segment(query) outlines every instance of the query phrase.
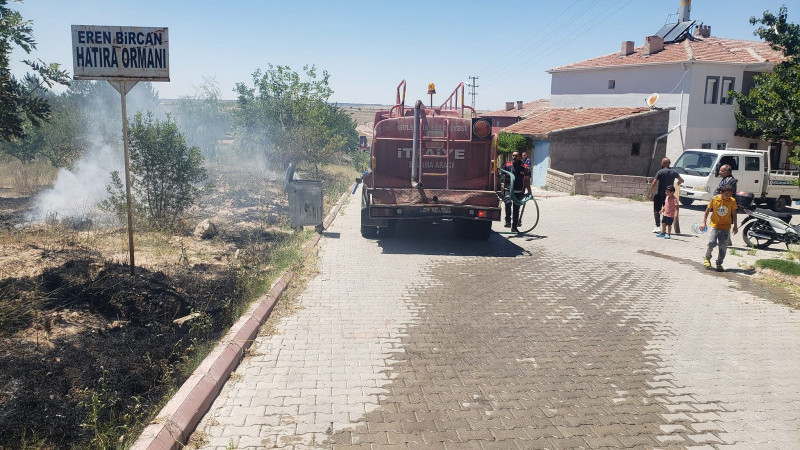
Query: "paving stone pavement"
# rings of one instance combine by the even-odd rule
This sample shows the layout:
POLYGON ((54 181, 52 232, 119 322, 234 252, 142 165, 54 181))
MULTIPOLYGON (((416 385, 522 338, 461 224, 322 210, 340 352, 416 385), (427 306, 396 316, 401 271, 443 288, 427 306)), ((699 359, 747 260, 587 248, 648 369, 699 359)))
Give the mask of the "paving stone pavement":
MULTIPOLYGON (((541 220, 533 235, 523 237, 494 234, 486 242, 456 240, 446 225, 399 227, 395 239, 364 240, 359 233, 358 193, 346 205, 320 244, 319 274, 309 281, 296 314, 281 320, 274 335, 261 334, 191 438, 201 448, 467 449, 564 448, 727 448, 800 449, 800 312, 773 301, 777 297, 795 295, 782 288, 754 281, 749 266, 755 259, 779 255, 778 250, 748 253, 734 236, 735 251, 726 258, 727 273, 703 269, 704 236, 684 234, 667 241, 654 236, 650 203, 569 195, 540 200, 541 220)), ((684 230, 702 218, 703 204, 680 211, 684 230)))

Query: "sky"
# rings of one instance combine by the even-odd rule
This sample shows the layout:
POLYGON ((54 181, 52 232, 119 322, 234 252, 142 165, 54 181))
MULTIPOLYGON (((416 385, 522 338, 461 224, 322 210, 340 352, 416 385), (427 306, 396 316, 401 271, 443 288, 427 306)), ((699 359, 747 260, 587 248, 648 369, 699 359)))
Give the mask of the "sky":
MULTIPOLYGON (((329 83, 334 92, 330 100, 337 103, 394 104, 397 86, 404 78, 407 83, 406 104, 412 104, 418 98, 429 104, 428 83, 436 83, 435 105, 444 102, 460 83, 475 84, 475 107, 480 110, 502 109, 506 101, 546 99, 550 97, 550 77, 548 69, 619 51, 623 41, 632 40, 637 47, 643 45, 645 37, 656 33, 665 23, 676 21, 681 0, 506 0, 494 2, 435 0, 372 1, 138 0, 30 0, 8 4, 32 22, 37 48, 31 55, 48 63, 55 62, 72 74, 71 25, 168 27, 170 82, 153 82, 162 100, 196 95, 204 80, 215 80, 224 99, 235 99, 234 86, 240 82, 252 86, 252 73, 271 64, 287 66, 300 73, 306 64, 330 73, 329 83)), ((752 15, 760 18, 765 10, 776 12, 786 0, 692 0, 690 18, 711 26, 711 36, 758 41, 748 20, 752 15)), ((798 23, 798 8, 789 6, 789 22, 798 23)), ((465 104, 472 105, 472 87, 466 86, 465 104)), ((18 78, 25 72, 22 63, 11 66, 18 78)), ((27 58, 19 50, 11 56, 15 61, 27 58)))

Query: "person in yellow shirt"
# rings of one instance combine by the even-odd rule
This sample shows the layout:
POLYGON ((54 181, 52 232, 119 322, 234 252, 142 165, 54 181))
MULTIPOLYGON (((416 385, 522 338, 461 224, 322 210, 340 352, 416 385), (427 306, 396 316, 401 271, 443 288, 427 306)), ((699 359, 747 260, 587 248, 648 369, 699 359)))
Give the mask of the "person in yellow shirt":
POLYGON ((716 263, 716 270, 720 272, 724 271, 722 264, 727 252, 728 243, 732 226, 733 235, 738 233, 737 218, 736 210, 737 206, 735 199, 732 198, 733 194, 733 186, 725 185, 720 188, 720 194, 712 199, 705 211, 702 225, 700 227, 700 231, 704 231, 709 214, 711 212, 711 229, 709 233, 708 245, 703 261, 705 268, 710 268, 711 264, 710 260, 712 255, 712 250, 718 246, 718 257, 716 263))

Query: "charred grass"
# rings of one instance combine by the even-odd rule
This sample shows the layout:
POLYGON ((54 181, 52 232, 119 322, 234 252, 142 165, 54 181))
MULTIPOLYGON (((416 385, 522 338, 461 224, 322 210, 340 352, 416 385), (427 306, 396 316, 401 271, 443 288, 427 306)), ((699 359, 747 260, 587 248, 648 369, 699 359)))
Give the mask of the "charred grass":
MULTIPOLYGON (((124 448, 133 442, 144 427, 251 302, 266 291, 279 274, 288 267, 299 267, 301 248, 313 232, 292 230, 288 225, 286 196, 282 191, 282 180, 237 167, 217 166, 210 171, 215 186, 187 218, 182 233, 144 231, 135 233, 136 267, 132 273, 128 261, 126 229, 76 229, 68 224, 30 224, 19 227, 19 219, 32 204, 28 193, 0 193, 3 198, 23 199, 4 203, 4 227, 0 228, 0 448, 124 448), (208 241, 192 236, 194 224, 208 217, 219 227, 219 235, 208 241)), ((324 176, 326 211, 351 184, 355 172, 347 167, 327 169, 324 176)))

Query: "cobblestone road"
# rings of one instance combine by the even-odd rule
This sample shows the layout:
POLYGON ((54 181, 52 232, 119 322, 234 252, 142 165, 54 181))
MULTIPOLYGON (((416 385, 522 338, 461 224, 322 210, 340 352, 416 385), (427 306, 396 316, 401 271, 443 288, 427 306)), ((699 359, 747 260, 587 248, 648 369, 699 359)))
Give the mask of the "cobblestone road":
MULTIPOLYGON (((443 225, 430 228, 400 227, 396 239, 368 240, 360 237, 357 194, 341 212, 320 247, 320 271, 301 296, 301 310, 280 322, 274 335, 261 334, 192 437, 203 448, 360 448, 364 449, 447 448, 735 448, 800 449, 800 312, 772 301, 790 292, 755 281, 746 266, 755 259, 777 254, 763 250, 749 255, 735 236, 736 249, 726 260, 727 273, 708 272, 701 266, 704 238, 685 234, 666 241, 651 234, 652 215, 649 203, 575 196, 540 200, 542 220, 534 236, 508 238, 494 233, 487 242, 460 241, 443 225)), ((681 211, 684 228, 702 218, 702 205, 681 211)))

